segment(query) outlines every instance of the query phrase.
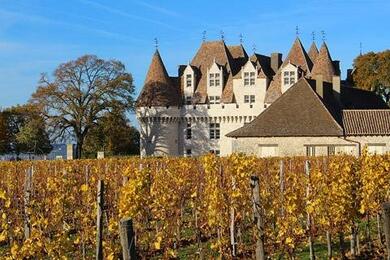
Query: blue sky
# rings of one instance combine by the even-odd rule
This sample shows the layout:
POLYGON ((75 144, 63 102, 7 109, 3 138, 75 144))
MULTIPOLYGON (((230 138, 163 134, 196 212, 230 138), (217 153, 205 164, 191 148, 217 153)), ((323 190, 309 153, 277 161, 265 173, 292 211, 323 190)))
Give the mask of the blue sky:
POLYGON ((354 57, 359 53, 359 43, 362 42, 363 52, 383 50, 390 47, 390 0, 371 0, 273 1, 203 1, 160 1, 142 0, 136 1, 118 0, 114 1, 94 0, 0 0, 0 107, 5 107, 26 102, 35 89, 41 72, 51 73, 59 64, 85 54, 95 54, 106 59, 114 58, 122 61, 133 75, 138 94, 142 85, 154 48, 154 38, 158 37, 160 53, 170 74, 177 75, 177 64, 185 64, 192 58, 202 41, 202 32, 207 30, 207 40, 220 39, 220 30, 224 32, 227 44, 238 44, 241 33, 247 53, 251 53, 255 43, 257 52, 268 55, 272 52, 281 52, 286 55, 295 37, 295 29, 298 25, 300 37, 307 49, 311 43, 311 33, 315 30, 318 45, 321 44, 321 31, 326 31, 326 39, 333 59, 341 60, 343 75, 351 65, 354 57))

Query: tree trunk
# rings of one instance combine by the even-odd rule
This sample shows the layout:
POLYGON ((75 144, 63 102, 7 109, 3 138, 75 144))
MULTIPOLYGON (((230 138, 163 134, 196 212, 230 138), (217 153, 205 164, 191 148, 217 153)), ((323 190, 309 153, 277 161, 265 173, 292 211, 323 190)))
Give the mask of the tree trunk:
POLYGON ((79 140, 77 140, 76 151, 76 159, 81 159, 82 157, 82 152, 83 142, 79 140))

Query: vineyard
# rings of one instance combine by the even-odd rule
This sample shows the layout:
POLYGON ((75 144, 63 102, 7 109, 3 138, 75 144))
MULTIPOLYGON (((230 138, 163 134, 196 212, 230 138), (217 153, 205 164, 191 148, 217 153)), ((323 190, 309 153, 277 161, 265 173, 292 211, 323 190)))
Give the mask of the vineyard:
POLYGON ((198 158, 165 158, 19 162, 0 162, 0 259, 48 258, 95 259, 97 216, 97 186, 99 179, 105 183, 102 234, 104 259, 117 259, 121 257, 121 245, 119 235, 119 220, 129 216, 133 221, 137 254, 144 259, 168 259, 253 258, 261 245, 267 257, 289 259, 300 258, 301 251, 306 248, 312 256, 317 254, 317 258, 327 257, 326 252, 333 253, 333 257, 340 258, 343 254, 351 258, 363 253, 372 258, 384 257, 385 251, 383 232, 381 222, 381 204, 390 200, 390 155, 370 156, 365 153, 359 158, 343 156, 327 157, 261 159, 249 156, 237 155, 221 158, 210 155, 198 158), (319 243, 329 247, 323 256, 319 256, 316 250, 319 243))

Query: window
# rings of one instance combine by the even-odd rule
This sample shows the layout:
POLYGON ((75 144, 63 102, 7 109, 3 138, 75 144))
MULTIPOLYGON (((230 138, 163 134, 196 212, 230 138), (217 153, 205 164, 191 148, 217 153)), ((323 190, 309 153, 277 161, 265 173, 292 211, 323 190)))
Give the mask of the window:
POLYGON ((191 123, 189 122, 187 123, 186 134, 186 139, 190 139, 192 138, 192 134, 191 123))
POLYGON ((283 81, 284 85, 291 85, 295 83, 296 81, 296 75, 295 71, 284 71, 283 77, 283 81))
POLYGON ((192 155, 192 150, 190 149, 186 149, 185 156, 187 157, 191 157, 192 155))
POLYGON ((220 139, 220 124, 218 123, 210 123, 209 127, 210 133, 209 131, 210 137, 210 139, 220 139))
POLYGON ((306 156, 315 156, 315 146, 307 146, 306 149, 306 156))
POLYGON ((277 150, 278 146, 276 145, 272 145, 273 144, 269 145, 259 145, 259 149, 260 157, 273 157, 277 156, 277 150))
POLYGON ((215 86, 220 86, 220 73, 210 73, 209 76, 209 85, 210 87, 215 86))
POLYGON ((220 155, 220 150, 217 150, 214 149, 210 150, 210 153, 215 155, 218 156, 220 155))
POLYGON ((192 87, 192 74, 187 74, 186 77, 186 87, 192 87))
POLYGON ((255 95, 244 95, 244 103, 255 103, 255 95))
POLYGON ((209 104, 220 104, 220 96, 209 96, 209 104))
POLYGON ((380 155, 385 153, 385 144, 368 144, 367 147, 367 152, 372 155, 376 154, 380 155))
POLYGON ((329 147, 328 145, 328 156, 331 156, 336 154, 336 149, 334 145, 330 145, 329 147))
POLYGON ((244 72, 244 86, 254 86, 255 84, 255 72, 244 72))
POLYGON ((187 105, 191 105, 192 103, 192 97, 190 96, 186 96, 185 99, 185 104, 187 105))

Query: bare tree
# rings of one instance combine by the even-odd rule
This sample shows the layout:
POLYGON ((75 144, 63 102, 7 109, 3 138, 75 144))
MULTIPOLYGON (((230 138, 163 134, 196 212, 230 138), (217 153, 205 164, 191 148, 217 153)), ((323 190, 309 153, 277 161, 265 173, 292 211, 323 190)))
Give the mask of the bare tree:
POLYGON ((39 105, 44 116, 50 128, 53 139, 63 138, 69 134, 74 137, 77 143, 77 158, 81 157, 84 141, 89 131, 105 113, 117 109, 128 111, 134 109, 134 101, 133 97, 134 91, 133 80, 131 74, 126 72, 125 67, 121 62, 114 60, 104 60, 92 55, 86 55, 74 60, 60 65, 55 71, 53 75, 54 79, 51 81, 45 73, 41 77, 37 91, 33 94, 30 102, 39 105))

